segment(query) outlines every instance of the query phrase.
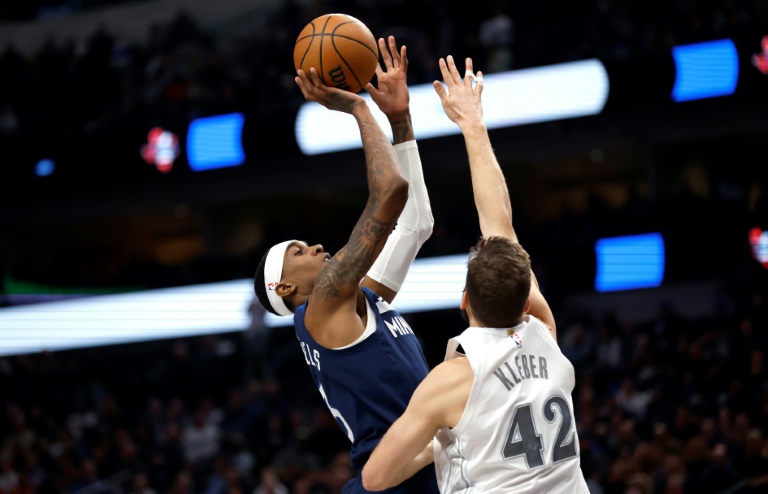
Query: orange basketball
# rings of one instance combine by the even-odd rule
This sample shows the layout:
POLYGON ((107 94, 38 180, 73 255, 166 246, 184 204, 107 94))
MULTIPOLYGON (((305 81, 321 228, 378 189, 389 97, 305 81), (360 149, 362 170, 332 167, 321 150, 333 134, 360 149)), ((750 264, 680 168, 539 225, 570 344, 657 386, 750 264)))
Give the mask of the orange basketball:
POLYGON ((304 28, 297 38, 294 50, 294 65, 308 74, 311 67, 316 69, 324 84, 357 93, 373 78, 378 61, 378 47, 374 36, 365 24, 350 15, 334 13, 317 17, 304 28))

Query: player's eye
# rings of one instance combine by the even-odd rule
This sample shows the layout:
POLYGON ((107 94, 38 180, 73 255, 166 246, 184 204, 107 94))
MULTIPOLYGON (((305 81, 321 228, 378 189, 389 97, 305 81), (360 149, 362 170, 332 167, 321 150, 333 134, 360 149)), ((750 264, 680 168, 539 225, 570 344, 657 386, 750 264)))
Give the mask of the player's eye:
POLYGON ((295 254, 296 255, 301 255, 302 253, 301 249, 299 248, 297 248, 297 250, 295 254))

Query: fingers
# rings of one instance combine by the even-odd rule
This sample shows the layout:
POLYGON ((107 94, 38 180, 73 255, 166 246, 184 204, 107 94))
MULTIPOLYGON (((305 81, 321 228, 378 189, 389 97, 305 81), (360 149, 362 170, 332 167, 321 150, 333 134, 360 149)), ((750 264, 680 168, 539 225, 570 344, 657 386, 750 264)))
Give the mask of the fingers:
POLYGON ((406 48, 404 44, 399 51, 397 50, 396 41, 394 36, 389 36, 386 41, 382 38, 378 38, 378 44, 384 67, 388 70, 402 68, 407 71, 407 63, 406 48))
POLYGON ((448 69, 450 76, 457 85, 461 84, 463 81, 461 76, 458 71, 456 67, 455 61, 451 55, 449 55, 446 60, 448 69))
POLYGON ((446 91, 441 82, 437 81, 433 81, 433 86, 437 94, 440 98, 441 102, 447 97, 446 91))
POLYGON ((383 38, 379 38, 378 45, 379 43, 379 48, 385 67, 389 69, 393 68, 393 62, 392 58, 383 38))
POLYGON ((306 99, 313 101, 316 101, 320 94, 331 89, 325 86, 318 72, 315 68, 310 68, 308 73, 301 69, 297 70, 297 76, 295 77, 295 81, 301 90, 306 99))
POLYGON ((480 95, 481 97, 484 87, 483 79, 483 75, 482 71, 478 71, 476 77, 476 85, 475 92, 479 98, 480 95))
POLYGON ((323 85, 323 83, 317 71, 313 66, 310 70, 309 79, 314 87, 319 87, 323 85))
POLYGON ((441 58, 439 60, 439 68, 444 82, 450 87, 453 82, 448 69, 445 59, 441 58))
POLYGON ((364 88, 367 92, 373 96, 373 95, 378 93, 378 91, 373 84, 369 82, 364 87, 364 88))
POLYGON ((396 44, 394 36, 389 36, 388 38, 389 48, 389 52, 392 54, 393 68, 399 68, 400 64, 400 56, 396 46, 396 44))
POLYGON ((311 84, 308 79, 304 71, 299 69, 297 72, 297 76, 295 77, 295 81, 299 87, 306 96, 307 93, 307 89, 311 84))
POLYGON ((473 63, 471 58, 467 57, 465 60, 465 68, 464 83, 465 87, 472 89, 472 82, 474 78, 473 63))

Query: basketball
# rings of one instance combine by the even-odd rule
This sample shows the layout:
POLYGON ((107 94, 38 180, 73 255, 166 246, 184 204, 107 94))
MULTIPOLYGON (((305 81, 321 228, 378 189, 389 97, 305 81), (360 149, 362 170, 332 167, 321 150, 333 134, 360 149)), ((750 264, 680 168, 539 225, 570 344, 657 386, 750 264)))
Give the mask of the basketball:
POLYGON ((317 17, 306 26, 297 37, 294 52, 294 66, 308 74, 311 67, 315 68, 325 85, 342 89, 357 93, 373 78, 378 61, 378 47, 374 36, 365 24, 350 15, 334 13, 317 17))

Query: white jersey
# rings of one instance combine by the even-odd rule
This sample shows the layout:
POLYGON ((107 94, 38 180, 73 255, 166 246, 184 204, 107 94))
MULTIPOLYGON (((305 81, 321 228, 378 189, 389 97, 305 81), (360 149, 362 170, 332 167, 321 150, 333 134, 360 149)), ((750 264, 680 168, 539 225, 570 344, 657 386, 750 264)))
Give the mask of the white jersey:
POLYGON ((461 345, 474 373, 474 382, 463 415, 455 428, 442 428, 437 432, 435 444, 435 462, 441 493, 507 494, 511 493, 588 494, 587 486, 580 468, 579 447, 571 395, 575 382, 573 366, 562 353, 545 325, 535 317, 526 316, 521 324, 511 329, 499 329, 471 327, 449 341, 446 360, 463 355, 455 351, 461 345))

